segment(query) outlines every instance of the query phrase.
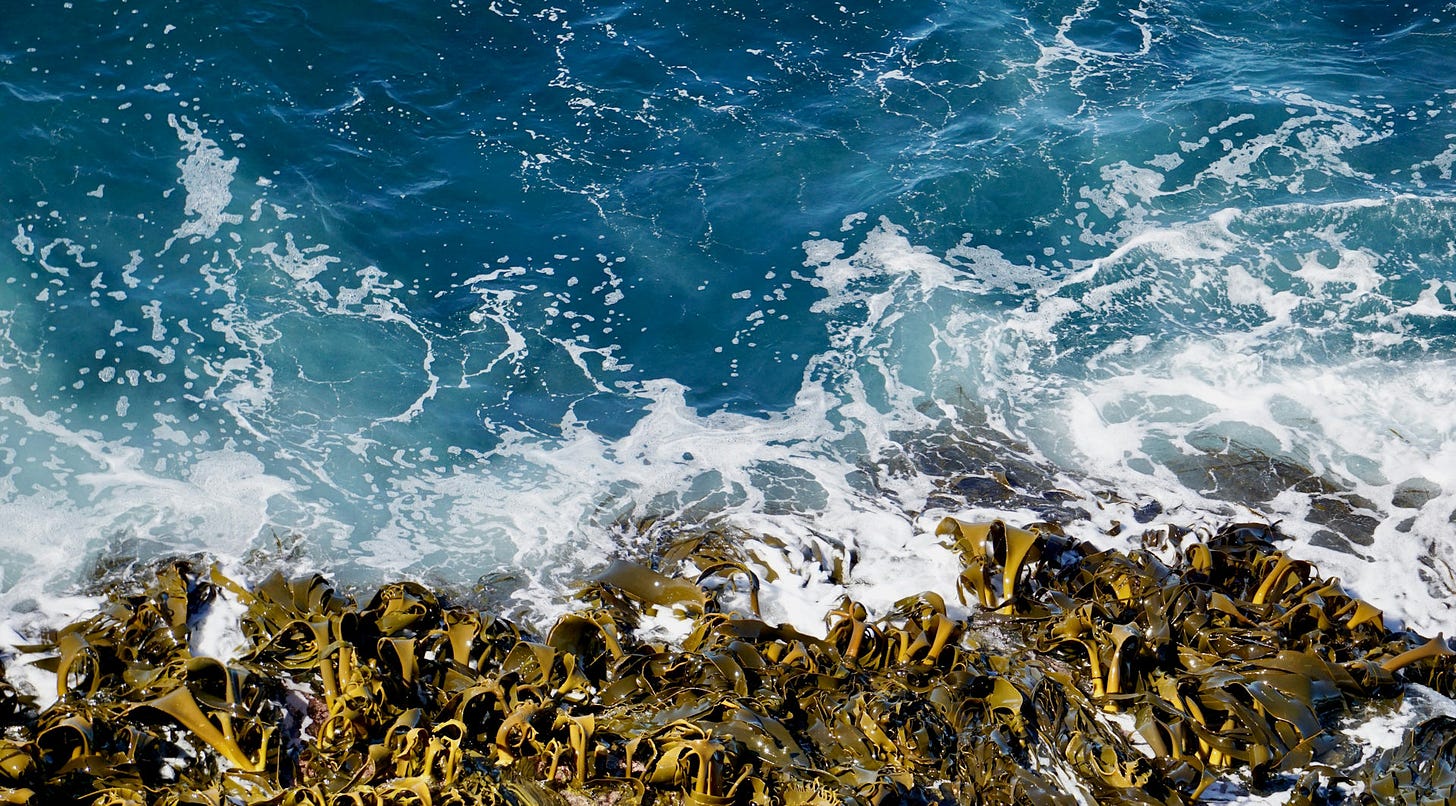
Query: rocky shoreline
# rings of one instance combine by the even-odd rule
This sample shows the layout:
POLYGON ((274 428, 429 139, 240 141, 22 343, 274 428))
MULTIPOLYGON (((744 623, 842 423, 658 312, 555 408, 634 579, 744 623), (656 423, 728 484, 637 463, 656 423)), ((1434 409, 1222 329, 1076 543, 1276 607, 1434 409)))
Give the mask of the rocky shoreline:
POLYGON ((1337 730, 1352 714, 1393 706, 1412 684, 1449 694, 1456 685, 1456 661, 1445 641, 1387 628, 1379 611, 1276 547, 1275 526, 1233 523, 1210 535, 1158 528, 1131 551, 1104 551, 1066 537, 1055 524, 966 523, 947 517, 937 532, 962 558, 959 608, 931 592, 906 599, 877 619, 848 597, 828 614, 823 638, 757 617, 758 576, 731 540, 699 535, 669 546, 646 564, 616 561, 578 593, 579 607, 539 633, 411 582, 387 584, 361 604, 316 575, 290 580, 277 573, 248 589, 199 562, 157 563, 111 592, 100 611, 20 648, 34 665, 55 675, 55 700, 0 682, 0 803, 185 804, 988 803, 1196 803, 1213 782, 1236 776, 1254 791, 1287 790, 1287 803, 1418 803, 1456 795, 1456 720, 1437 716, 1409 731, 1399 748, 1367 753, 1337 730), (199 626, 222 598, 236 602, 245 647, 233 658, 195 654, 199 626), (686 629, 681 641, 653 640, 642 621, 672 614, 686 629))

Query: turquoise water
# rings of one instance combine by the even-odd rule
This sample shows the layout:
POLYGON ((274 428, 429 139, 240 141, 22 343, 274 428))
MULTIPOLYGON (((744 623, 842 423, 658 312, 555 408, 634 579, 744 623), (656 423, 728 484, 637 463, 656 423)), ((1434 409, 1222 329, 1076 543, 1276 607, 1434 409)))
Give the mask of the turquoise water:
POLYGON ((642 518, 718 523, 856 554, 866 586, 914 549, 927 517, 959 507, 1058 519, 1098 540, 1120 523, 1271 517, 1351 581, 1401 579, 1360 591, 1424 628, 1450 628, 1456 494, 1456 124, 1456 6, 1438 4, 1124 2, 813 4, 787 9, 750 3, 519 4, 510 2, 265 3, 72 2, 6 5, 0 44, 0 224, 11 247, 0 251, 0 510, 10 523, 0 588, 11 608, 66 588, 91 558, 201 550, 231 558, 296 533, 304 562, 364 582, 401 573, 463 583, 500 571, 528 581, 526 597, 551 597, 630 542, 642 518), (1019 494, 999 497, 974 481, 1011 466, 1019 494))

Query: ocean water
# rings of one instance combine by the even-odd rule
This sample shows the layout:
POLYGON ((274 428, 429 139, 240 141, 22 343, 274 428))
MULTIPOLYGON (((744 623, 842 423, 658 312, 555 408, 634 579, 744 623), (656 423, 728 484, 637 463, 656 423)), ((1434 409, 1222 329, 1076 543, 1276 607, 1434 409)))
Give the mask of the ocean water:
POLYGON ((1075 536, 1114 546, 1152 528, 1278 519, 1295 550, 1416 629, 1456 631, 1456 84, 1456 4, 1205 0, 838 3, 653 2, 525 4, 503 0, 205 3, 7 0, 0 50, 0 608, 11 621, 58 609, 97 565, 200 551, 240 568, 269 553, 361 586, 405 576, 465 587, 483 579, 528 612, 547 613, 606 560, 696 526, 735 532, 776 580, 764 594, 770 618, 811 619, 846 592, 875 606, 927 587, 954 590, 953 561, 932 535, 940 515, 1059 521, 1075 536))

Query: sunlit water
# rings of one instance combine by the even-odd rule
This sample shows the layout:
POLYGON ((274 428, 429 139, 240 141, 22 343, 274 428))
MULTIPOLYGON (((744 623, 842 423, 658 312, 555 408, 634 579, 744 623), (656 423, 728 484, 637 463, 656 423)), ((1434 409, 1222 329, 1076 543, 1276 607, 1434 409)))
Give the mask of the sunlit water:
POLYGON ((539 611, 637 538, 642 522, 706 524, 771 538, 755 551, 785 582, 765 598, 781 619, 849 592, 873 603, 929 586, 953 586, 953 566, 929 532, 939 514, 1061 520, 1076 535, 1109 544, 1159 525, 1278 518, 1298 549, 1416 628, 1455 631, 1456 551, 1456 88, 1456 8, 1448 4, 1109 2, 798 4, 640 2, 541 9, 504 1, 204 4, 75 1, 6 7, 0 42, 0 222, 10 247, 0 251, 0 604, 28 611, 67 591, 99 560, 201 551, 229 561, 296 540, 301 562, 361 585, 404 574, 461 586, 492 577, 539 611), (835 575, 826 555, 855 560, 835 575))

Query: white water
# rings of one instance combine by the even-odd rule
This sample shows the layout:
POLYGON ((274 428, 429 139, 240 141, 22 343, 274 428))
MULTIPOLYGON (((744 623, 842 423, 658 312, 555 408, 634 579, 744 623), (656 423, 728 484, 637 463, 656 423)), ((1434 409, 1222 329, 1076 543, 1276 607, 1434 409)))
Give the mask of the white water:
MULTIPOLYGON (((164 243, 129 250, 116 266, 70 237, 64 213, 18 226, 12 260, 45 270, 39 302, 86 294, 124 304, 125 316, 106 326, 117 344, 68 363, 26 340, 16 312, 0 318, 0 363, 11 376, 0 406, 0 442, 11 468, 0 489, 0 510, 18 527, 0 579, 0 608, 30 612, 67 589, 80 563, 100 555, 205 551, 226 561, 295 531, 314 565, 355 582, 406 574, 459 585, 500 568, 518 572, 522 605, 544 619, 591 570, 636 541, 633 523, 652 517, 773 537, 788 548, 746 543, 779 580, 763 596, 771 615, 810 629, 845 592, 877 608, 925 588, 952 594, 954 558, 930 535, 942 515, 1036 521, 1039 511, 949 507, 935 492, 976 467, 916 469, 913 444, 923 434, 996 433, 1006 456, 1044 467, 1087 518, 1067 525, 1071 534, 1108 546, 1131 539, 1132 507, 1102 494, 1156 498, 1165 510, 1158 523, 1212 527, 1229 519, 1278 519, 1298 552, 1415 629, 1453 632, 1450 519, 1456 506, 1456 388, 1445 332, 1456 282, 1421 277, 1416 252, 1374 235, 1384 220, 1445 222, 1450 202, 1406 196, 1225 211, 1175 225, 1147 215, 1146 204, 1209 182, 1247 179, 1250 160, 1218 160, 1188 185, 1164 190, 1164 175, 1205 147, 1196 143, 1140 166, 1110 165, 1080 196, 1115 225, 1084 219, 1081 239, 1104 252, 1094 260, 1013 261, 969 234, 943 255, 915 245, 896 222, 847 216, 832 238, 814 232, 803 243, 804 263, 785 272, 820 295, 804 316, 822 324, 829 348, 808 360, 793 407, 765 416, 696 411, 676 379, 634 380, 608 327, 574 311, 582 298, 601 298, 610 312, 627 295, 611 257, 554 256, 544 264, 500 258, 457 284, 479 302, 458 329, 418 316, 418 289, 313 239, 303 219, 268 200, 269 179, 239 187, 240 160, 190 118, 169 118, 178 140, 182 217, 164 243), (491 419, 508 408, 515 384, 545 365, 558 384, 637 401, 644 413, 622 436, 603 436, 571 409, 548 431, 491 419), (1220 488, 1197 468, 1219 462, 1264 456, 1298 468, 1370 521, 1350 540, 1333 540, 1309 517, 1325 504, 1316 493, 1280 488, 1261 500, 1220 488), (429 418, 449 394, 502 394, 476 426, 492 440, 476 445, 429 418), (180 283, 212 308, 207 320, 180 315, 161 289, 180 283), (570 275, 567 291, 528 296, 516 282, 570 275), (856 555, 846 586, 831 583, 823 557, 856 555), (571 340, 550 327, 572 321, 571 340)), ((1309 156, 1336 161, 1354 140, 1311 138, 1309 156)), ((1295 129, 1340 127, 1333 111, 1312 108, 1295 129)), ((767 317, 758 310, 739 335, 753 334, 767 317)), ((29 301, 7 296, 3 310, 22 311, 29 301)))

